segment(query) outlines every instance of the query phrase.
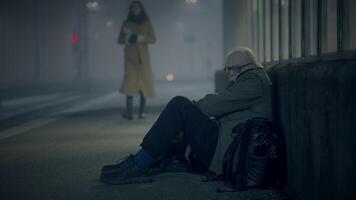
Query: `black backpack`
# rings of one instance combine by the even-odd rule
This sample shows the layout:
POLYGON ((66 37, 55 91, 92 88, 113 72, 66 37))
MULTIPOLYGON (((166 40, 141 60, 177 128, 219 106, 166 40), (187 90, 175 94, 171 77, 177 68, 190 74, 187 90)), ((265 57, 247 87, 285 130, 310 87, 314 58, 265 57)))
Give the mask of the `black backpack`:
POLYGON ((225 153, 223 161, 223 179, 233 190, 231 191, 238 191, 250 188, 267 188, 276 185, 280 176, 278 173, 281 171, 280 153, 282 149, 282 142, 278 134, 279 134, 270 120, 263 118, 253 118, 242 124, 237 125, 233 130, 234 139, 225 153))

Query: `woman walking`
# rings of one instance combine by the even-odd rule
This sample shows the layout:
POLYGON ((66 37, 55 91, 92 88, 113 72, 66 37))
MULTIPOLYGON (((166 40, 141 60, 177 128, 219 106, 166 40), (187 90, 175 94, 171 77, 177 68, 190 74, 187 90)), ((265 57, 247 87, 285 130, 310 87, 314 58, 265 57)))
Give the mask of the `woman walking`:
POLYGON ((123 114, 123 117, 129 120, 133 120, 133 97, 138 94, 140 95, 139 114, 139 119, 145 118, 145 113, 146 99, 155 96, 154 79, 150 64, 148 44, 154 43, 156 39, 152 25, 149 18, 146 13, 142 3, 139 1, 133 1, 129 8, 129 13, 127 19, 122 23, 118 41, 120 45, 125 45, 124 50, 124 79, 121 87, 120 92, 126 95, 126 110, 123 114))

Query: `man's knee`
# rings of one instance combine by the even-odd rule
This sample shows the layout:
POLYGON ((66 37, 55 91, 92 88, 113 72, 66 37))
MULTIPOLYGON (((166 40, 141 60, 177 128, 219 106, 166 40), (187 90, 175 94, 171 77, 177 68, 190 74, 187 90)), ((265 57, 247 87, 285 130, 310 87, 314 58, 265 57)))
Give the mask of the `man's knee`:
POLYGON ((172 104, 180 104, 187 103, 187 102, 191 103, 191 101, 187 98, 183 96, 176 96, 172 98, 169 103, 172 104))

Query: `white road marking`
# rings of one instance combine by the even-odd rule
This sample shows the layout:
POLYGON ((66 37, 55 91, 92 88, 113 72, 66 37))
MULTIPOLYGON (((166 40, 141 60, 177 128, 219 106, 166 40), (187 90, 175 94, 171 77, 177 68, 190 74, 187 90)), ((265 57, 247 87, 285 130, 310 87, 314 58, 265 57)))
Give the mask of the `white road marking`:
POLYGON ((36 120, 25 123, 18 126, 3 130, 4 131, 0 131, 0 140, 6 139, 11 137, 28 131, 33 129, 47 124, 55 121, 59 119, 51 118, 53 119, 44 119, 36 120))
POLYGON ((106 103, 115 98, 117 98, 117 94, 113 93, 111 93, 104 96, 99 97, 88 101, 82 104, 76 105, 70 108, 59 111, 54 113, 49 116, 49 118, 39 119, 33 120, 17 126, 0 131, 0 140, 6 139, 26 132, 39 127, 56 121, 60 119, 55 117, 56 116, 64 114, 74 113, 89 109, 106 103))

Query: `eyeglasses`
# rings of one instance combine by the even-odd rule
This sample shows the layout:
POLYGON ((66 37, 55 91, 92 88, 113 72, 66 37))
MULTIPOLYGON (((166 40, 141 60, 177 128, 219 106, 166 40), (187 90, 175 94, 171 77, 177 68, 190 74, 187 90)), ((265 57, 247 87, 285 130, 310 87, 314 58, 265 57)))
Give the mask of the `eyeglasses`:
POLYGON ((227 72, 233 69, 240 69, 253 63, 249 63, 244 65, 239 66, 239 65, 230 66, 226 66, 224 67, 224 71, 227 72))
POLYGON ((228 67, 224 67, 224 71, 228 72, 229 71, 233 69, 233 67, 232 67, 226 66, 228 67))

